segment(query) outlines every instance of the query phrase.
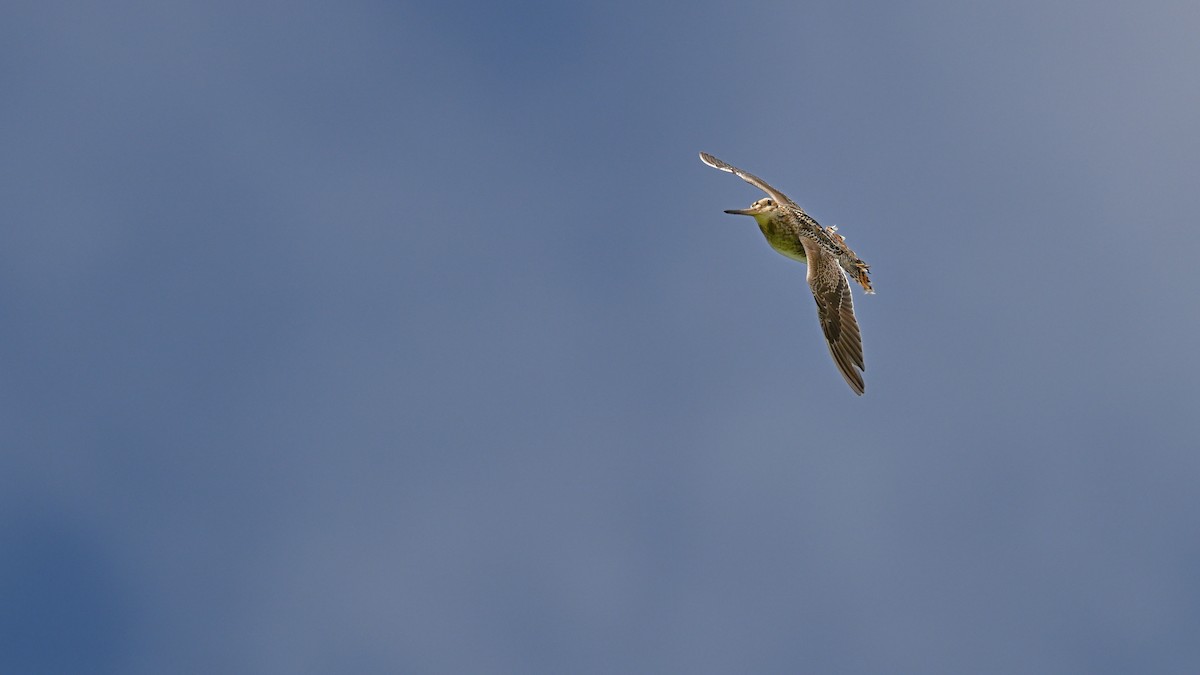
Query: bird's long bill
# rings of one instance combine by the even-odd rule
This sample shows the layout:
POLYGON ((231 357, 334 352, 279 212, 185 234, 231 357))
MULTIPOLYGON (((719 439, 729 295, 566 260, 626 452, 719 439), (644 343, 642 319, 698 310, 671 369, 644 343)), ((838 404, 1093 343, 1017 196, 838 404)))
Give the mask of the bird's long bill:
POLYGON ((733 209, 723 211, 728 214, 737 215, 745 215, 750 216, 754 215, 755 211, 748 209, 733 209))

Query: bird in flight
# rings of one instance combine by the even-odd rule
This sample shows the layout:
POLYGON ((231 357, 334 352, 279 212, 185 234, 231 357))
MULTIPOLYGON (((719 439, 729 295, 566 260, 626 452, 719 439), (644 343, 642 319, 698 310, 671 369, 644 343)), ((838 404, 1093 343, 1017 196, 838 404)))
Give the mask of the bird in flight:
POLYGON ((866 389, 862 373, 865 369, 860 331, 854 312, 847 272, 870 294, 874 294, 869 277, 869 266, 850 249, 834 227, 822 227, 791 199, 759 178, 702 151, 699 158, 709 166, 733 174, 767 193, 768 197, 756 201, 746 209, 725 210, 728 214, 753 216, 771 247, 784 256, 808 264, 807 279, 817 306, 818 317, 834 362, 855 394, 862 395, 866 389))

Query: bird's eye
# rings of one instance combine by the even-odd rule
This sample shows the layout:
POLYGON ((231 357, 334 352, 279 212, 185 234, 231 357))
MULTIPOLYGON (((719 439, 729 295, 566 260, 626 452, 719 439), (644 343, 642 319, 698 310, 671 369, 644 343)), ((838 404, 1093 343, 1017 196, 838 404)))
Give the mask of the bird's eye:
POLYGON ((767 206, 773 206, 774 204, 773 200, 769 199, 768 199, 764 201, 767 206))

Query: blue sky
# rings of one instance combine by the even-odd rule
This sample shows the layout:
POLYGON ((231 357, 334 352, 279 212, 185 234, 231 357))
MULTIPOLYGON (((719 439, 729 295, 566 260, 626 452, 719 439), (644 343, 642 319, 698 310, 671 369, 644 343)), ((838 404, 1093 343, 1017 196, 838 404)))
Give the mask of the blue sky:
POLYGON ((598 672, 1096 673, 1193 672, 1200 661, 1200 325, 1196 214, 1200 212, 1200 8, 1189 2, 841 3, 336 3, 10 3, 0 14, 0 308, 5 320, 0 401, 0 672, 598 672), (750 220, 723 215, 762 196, 749 185, 699 163, 701 149, 763 176, 843 235, 872 268, 878 295, 855 297, 866 350, 867 396, 850 393, 823 346, 801 266, 771 252, 750 220))

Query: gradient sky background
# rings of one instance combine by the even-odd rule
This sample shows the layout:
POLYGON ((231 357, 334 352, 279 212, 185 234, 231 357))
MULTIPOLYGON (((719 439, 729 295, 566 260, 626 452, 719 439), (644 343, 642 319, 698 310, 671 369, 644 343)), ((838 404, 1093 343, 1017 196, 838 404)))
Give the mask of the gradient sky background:
POLYGON ((0 311, 4 319, 0 417, 0 673, 265 673, 1196 672, 1200 664, 1200 287, 1193 269, 1200 246, 1200 4, 1181 2, 472 3, 468 2, 16 2, 0 9, 0 311), (723 215, 762 194, 697 160, 702 149, 765 177, 842 234, 873 267, 877 296, 855 295, 865 341, 867 396, 852 395, 823 346, 802 267, 770 251, 751 220, 723 215))

